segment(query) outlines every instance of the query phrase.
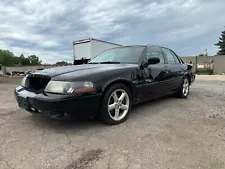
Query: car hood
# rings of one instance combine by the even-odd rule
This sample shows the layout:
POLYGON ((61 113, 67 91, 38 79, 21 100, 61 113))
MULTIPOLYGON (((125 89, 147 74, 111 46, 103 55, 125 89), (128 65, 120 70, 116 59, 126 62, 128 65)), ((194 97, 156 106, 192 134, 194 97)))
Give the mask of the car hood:
POLYGON ((38 71, 32 74, 46 75, 45 76, 53 77, 60 76, 65 74, 65 75, 73 73, 74 74, 75 72, 76 76, 82 75, 82 76, 86 74, 88 75, 90 74, 103 72, 118 69, 118 70, 121 69, 132 67, 137 67, 137 65, 133 64, 85 64, 81 65, 65 66, 61 67, 51 68, 40 71, 38 71))

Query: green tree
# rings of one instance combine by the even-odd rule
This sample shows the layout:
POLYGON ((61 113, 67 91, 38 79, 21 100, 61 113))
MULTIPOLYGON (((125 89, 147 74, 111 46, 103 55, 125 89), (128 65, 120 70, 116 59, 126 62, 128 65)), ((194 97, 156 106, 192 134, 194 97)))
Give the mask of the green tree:
POLYGON ((217 54, 220 55, 225 55, 225 31, 222 31, 221 37, 219 38, 219 42, 216 44, 214 45, 219 46, 219 50, 220 49, 217 54))
POLYGON ((30 60, 30 65, 40 65, 41 63, 39 59, 40 58, 35 55, 30 55, 29 57, 28 55, 29 62, 30 60))
POLYGON ((0 50, 0 64, 7 66, 12 66, 13 65, 13 61, 14 55, 11 51, 5 50, 0 50))
POLYGON ((55 65, 68 65, 69 63, 65 61, 60 61, 55 63, 57 64, 55 65))
POLYGON ((22 66, 35 65, 39 65, 41 64, 41 60, 38 59, 40 58, 35 55, 31 55, 27 57, 23 57, 25 56, 22 54, 18 57, 13 54, 14 53, 8 50, 1 50, 0 48, 0 65, 9 66, 22 66))
POLYGON ((206 56, 206 55, 202 53, 197 56, 206 56))
POLYGON ((20 61, 21 65, 25 66, 30 65, 30 62, 28 58, 25 58, 23 54, 21 54, 20 57, 20 61))
POLYGON ((15 56, 13 59, 13 65, 18 66, 20 66, 21 65, 20 58, 20 57, 15 56))

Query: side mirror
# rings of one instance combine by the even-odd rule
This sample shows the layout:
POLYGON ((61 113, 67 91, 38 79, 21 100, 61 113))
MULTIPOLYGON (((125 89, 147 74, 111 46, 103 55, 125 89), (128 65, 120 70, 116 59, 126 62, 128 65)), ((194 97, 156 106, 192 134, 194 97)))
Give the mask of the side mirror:
POLYGON ((160 61, 161 60, 157 57, 152 57, 148 59, 148 63, 149 65, 154 64, 158 64, 160 61))
POLYGON ((141 66, 141 69, 150 65, 159 63, 160 61, 161 60, 157 57, 152 57, 150 58, 146 61, 143 62, 141 66))

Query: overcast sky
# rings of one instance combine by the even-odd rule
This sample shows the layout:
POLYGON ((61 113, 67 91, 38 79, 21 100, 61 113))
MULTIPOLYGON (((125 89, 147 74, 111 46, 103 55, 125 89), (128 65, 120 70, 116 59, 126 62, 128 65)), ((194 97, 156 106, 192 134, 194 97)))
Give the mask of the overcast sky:
POLYGON ((195 55, 200 53, 204 53, 207 48, 210 55, 216 54, 218 48, 213 45, 218 42, 218 38, 225 25, 225 0, 0 0, 0 48, 12 50, 17 56, 24 52, 25 56, 31 54, 36 54, 46 63, 53 63, 57 61, 64 60, 72 62, 72 41, 75 40, 89 38, 95 38, 125 45, 140 44, 153 44, 165 46, 171 48, 180 56, 195 55))

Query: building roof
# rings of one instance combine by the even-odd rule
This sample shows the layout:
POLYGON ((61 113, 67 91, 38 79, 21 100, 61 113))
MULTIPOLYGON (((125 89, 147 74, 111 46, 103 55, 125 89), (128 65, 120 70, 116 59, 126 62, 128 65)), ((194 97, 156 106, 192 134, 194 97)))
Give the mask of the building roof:
POLYGON ((89 39, 85 39, 77 40, 73 41, 73 45, 76 44, 85 43, 95 40, 93 41, 97 41, 111 44, 119 46, 123 46, 122 45, 114 43, 101 40, 92 38, 87 38, 89 39))

